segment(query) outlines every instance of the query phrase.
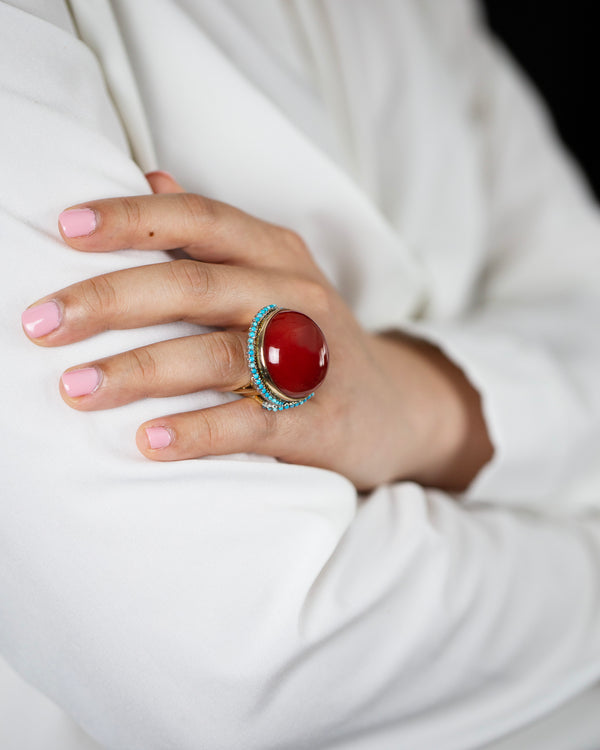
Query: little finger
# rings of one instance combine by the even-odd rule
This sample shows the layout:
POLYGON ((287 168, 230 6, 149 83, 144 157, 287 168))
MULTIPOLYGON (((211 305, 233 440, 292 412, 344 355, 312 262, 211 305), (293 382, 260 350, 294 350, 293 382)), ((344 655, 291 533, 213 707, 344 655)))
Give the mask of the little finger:
MULTIPOLYGON (((148 458, 159 461, 172 461, 197 458, 212 455, 223 455, 246 452, 262 454, 277 457, 283 455, 290 435, 294 434, 293 424, 299 417, 291 412, 275 413, 264 409, 252 399, 242 398, 237 401, 224 405, 152 420, 142 425, 137 431, 136 442, 139 450, 148 458)), ((308 409, 309 403, 297 409, 308 409)))

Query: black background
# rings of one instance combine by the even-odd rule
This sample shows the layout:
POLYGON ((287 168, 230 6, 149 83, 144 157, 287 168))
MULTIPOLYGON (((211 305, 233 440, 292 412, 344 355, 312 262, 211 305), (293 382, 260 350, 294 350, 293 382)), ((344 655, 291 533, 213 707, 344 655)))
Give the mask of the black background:
POLYGON ((600 196, 600 108, 598 104, 600 89, 597 72, 600 68, 599 30, 593 19, 600 6, 597 2, 574 0, 570 2, 544 2, 540 0, 483 0, 483 6, 492 29, 502 40, 543 95, 551 109, 560 135, 586 172, 597 196, 600 196))

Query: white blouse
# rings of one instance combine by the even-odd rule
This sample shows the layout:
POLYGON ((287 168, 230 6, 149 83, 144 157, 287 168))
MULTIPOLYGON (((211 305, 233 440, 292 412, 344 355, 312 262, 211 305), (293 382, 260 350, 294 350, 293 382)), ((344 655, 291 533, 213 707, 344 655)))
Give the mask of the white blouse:
POLYGON ((589 692, 600 678, 600 458, 600 227, 598 213, 580 175, 558 144, 535 95, 484 31, 467 0, 78 0, 12 0, 0 3, 0 237, 4 254, 0 286, 1 413, 0 472, 0 681, 1 746, 38 750, 164 750, 283 750, 469 750, 501 738, 579 697, 516 746, 552 750, 579 734, 582 749, 600 738, 600 721, 589 692), (133 445, 136 426, 153 417, 219 403, 234 396, 205 392, 91 413, 70 411, 58 396, 57 378, 70 365, 200 329, 185 323, 106 333, 63 348, 34 347, 21 332, 19 313, 37 299, 84 277, 168 258, 162 253, 79 254, 62 244, 55 223, 63 207, 93 198, 149 192, 143 172, 157 167, 171 171, 184 186, 297 230, 367 329, 402 328, 438 343, 480 390, 496 454, 461 498, 403 481, 359 497, 348 480, 331 472, 247 456, 169 463, 147 462, 133 445))

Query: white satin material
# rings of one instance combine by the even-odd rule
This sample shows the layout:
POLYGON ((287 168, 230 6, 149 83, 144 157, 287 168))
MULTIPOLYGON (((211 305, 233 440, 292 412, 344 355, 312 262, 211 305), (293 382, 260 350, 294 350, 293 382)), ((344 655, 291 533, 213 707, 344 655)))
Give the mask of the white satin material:
POLYGON ((3 427, 0 457, 0 653, 0 697, 7 696, 0 724, 2 745, 27 750, 163 750, 227 749, 468 750, 505 737, 571 700, 576 707, 552 734, 557 744, 582 725, 581 749, 600 737, 598 720, 584 692, 600 678, 600 346, 596 333, 600 299, 599 217, 575 168, 561 151, 531 92, 478 26, 469 5, 461 0, 394 0, 309 2, 185 0, 14 0, 0 3, 0 237, 4 254, 0 287, 3 427), (21 311, 38 298, 86 276, 166 259, 163 253, 81 254, 63 246, 55 225, 63 207, 97 197, 147 192, 143 170, 167 168, 187 187, 298 230, 365 326, 405 328, 436 341, 464 368, 481 392, 496 454, 462 501, 406 482, 383 487, 363 498, 337 474, 247 456, 156 465, 140 457, 132 441, 138 424, 150 417, 215 404, 231 396, 201 393, 86 414, 68 410, 57 394, 57 380, 63 368, 197 329, 183 323, 103 334, 65 348, 41 349, 27 341, 18 324, 21 311))

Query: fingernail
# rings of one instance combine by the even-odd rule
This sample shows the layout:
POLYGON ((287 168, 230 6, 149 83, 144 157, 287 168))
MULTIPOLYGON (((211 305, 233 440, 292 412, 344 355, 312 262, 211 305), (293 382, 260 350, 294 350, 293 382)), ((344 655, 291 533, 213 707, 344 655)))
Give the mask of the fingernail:
POLYGON ((149 445, 151 449, 159 449, 167 447, 172 441, 172 436, 170 431, 163 427, 150 427, 145 430, 149 445))
POLYGON ((101 380, 101 373, 99 369, 95 367, 91 367, 71 371, 64 373, 61 378, 64 390, 69 397, 77 397, 89 394, 97 389, 101 380))
POLYGON ((177 182, 174 176, 168 172, 164 170, 155 170, 145 174, 146 180, 150 177, 159 176, 165 177, 173 181, 173 182, 177 182))
POLYGON ((97 224, 96 214, 93 210, 86 208, 81 209, 69 209, 62 212, 59 217, 59 222, 64 235, 69 238, 81 237, 90 235, 95 231, 97 224))
POLYGON ((29 336, 33 338, 38 338, 45 335, 54 330, 60 325, 61 319, 61 312, 57 303, 53 301, 49 301, 29 308, 22 313, 22 325, 29 336))

